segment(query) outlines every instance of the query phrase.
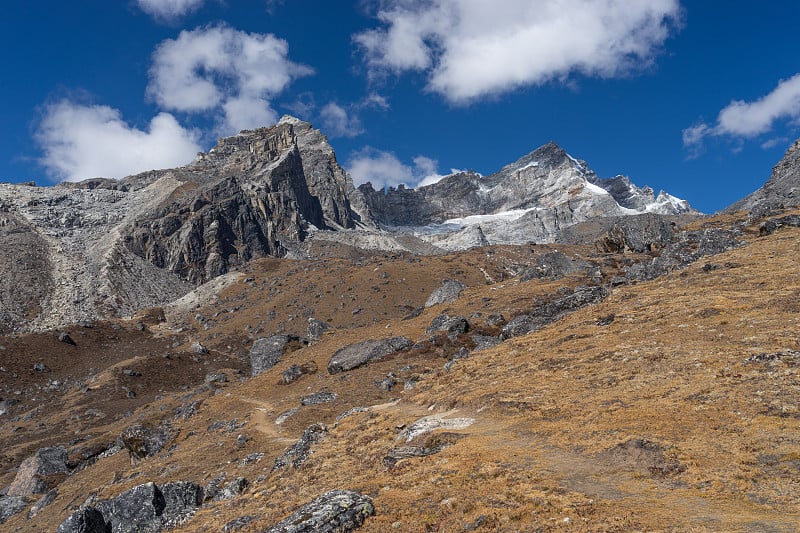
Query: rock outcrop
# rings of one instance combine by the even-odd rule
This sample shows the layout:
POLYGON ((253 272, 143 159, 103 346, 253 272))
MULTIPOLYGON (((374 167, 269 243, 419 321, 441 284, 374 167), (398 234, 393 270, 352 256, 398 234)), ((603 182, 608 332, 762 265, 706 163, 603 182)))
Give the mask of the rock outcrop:
POLYGON ((268 529, 265 533, 339 532, 346 533, 360 527, 368 517, 375 513, 372 501, 369 497, 353 491, 341 490, 334 490, 325 493, 314 500, 304 505, 281 522, 268 529))
POLYGON ((410 348, 414 344, 411 340, 405 337, 395 337, 386 339, 365 341, 344 347, 336 351, 331 358, 328 365, 328 373, 333 374, 348 371, 368 363, 373 360, 377 360, 410 348))
POLYGON ((773 167, 770 179, 760 188, 751 194, 733 204, 723 211, 727 212, 733 212, 741 210, 749 210, 753 212, 768 212, 776 208, 800 206, 800 139, 797 139, 789 148, 781 160, 773 167))

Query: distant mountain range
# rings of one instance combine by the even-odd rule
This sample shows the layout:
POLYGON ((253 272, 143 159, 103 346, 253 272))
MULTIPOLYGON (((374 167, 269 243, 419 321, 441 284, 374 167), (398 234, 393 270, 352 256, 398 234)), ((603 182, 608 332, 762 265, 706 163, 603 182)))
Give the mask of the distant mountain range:
MULTIPOLYGON (((396 250, 430 254, 492 244, 557 242, 562 231, 584 221, 644 213, 664 215, 697 214, 686 201, 633 184, 623 175, 604 180, 553 142, 549 143, 486 177, 470 171, 450 175, 431 185, 412 189, 403 186, 376 191, 369 182, 356 188, 323 134, 308 123, 286 116, 275 126, 248 131, 221 140, 207 153, 200 153, 190 165, 174 169, 155 170, 118 180, 98 178, 46 187, 0 183, 0 268, 9 273, 0 280, 0 322, 6 330, 21 327, 37 329, 104 316, 129 315, 139 309, 172 301, 199 285, 260 257, 307 257, 314 254, 314 243, 336 243, 361 249, 396 250)), ((796 143, 765 188, 742 206, 780 194, 784 200, 793 198, 798 166, 796 143)))

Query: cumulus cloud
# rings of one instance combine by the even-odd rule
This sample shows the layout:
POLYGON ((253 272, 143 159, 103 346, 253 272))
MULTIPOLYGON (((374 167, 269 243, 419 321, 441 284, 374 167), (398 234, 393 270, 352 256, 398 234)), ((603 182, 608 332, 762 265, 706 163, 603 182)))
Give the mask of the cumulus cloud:
MULTIPOLYGON (((739 140, 753 138, 771 131, 778 120, 800 121, 800 73, 787 80, 781 80, 774 90, 757 100, 750 102, 735 100, 719 112, 716 123, 712 125, 701 122, 683 130, 683 145, 694 154, 701 150, 703 141, 710 136, 720 137, 725 136, 739 140)), ((771 147, 770 140, 761 146, 771 147)))
POLYGON ((679 0, 636 0, 625 2, 614 0, 504 0, 501 6, 481 0, 382 0, 376 15, 382 26, 356 34, 353 39, 362 49, 371 75, 420 71, 428 74, 428 90, 439 93, 452 102, 463 103, 482 97, 555 80, 566 80, 573 73, 607 78, 621 75, 650 64, 654 55, 680 21, 682 12, 679 0))
POLYGON ((66 100, 45 107, 44 116, 36 132, 36 139, 45 153, 41 162, 51 176, 61 180, 78 181, 94 177, 118 178, 152 169, 176 167, 191 162, 200 148, 197 142, 198 134, 182 127, 170 113, 160 113, 152 119, 147 130, 140 130, 126 123, 118 110, 103 105, 86 105, 66 100))
POLYGON ((359 118, 334 102, 330 102, 320 110, 320 116, 322 123, 322 130, 331 137, 354 137, 360 135, 364 131, 359 118))
POLYGON ((369 182, 378 190, 388 187, 394 187, 401 184, 412 186, 434 183, 443 177, 436 170, 438 162, 425 156, 418 156, 413 159, 413 165, 408 165, 401 162, 395 154, 370 147, 365 147, 352 155, 346 166, 356 186, 369 182))
POLYGON ((158 20, 165 21, 172 21, 186 15, 199 9, 205 0, 136 0, 140 9, 158 20))
POLYGON ((279 118, 270 103, 271 98, 283 91, 295 78, 313 73, 309 67, 288 60, 288 43, 270 34, 245 33, 223 25, 200 28, 190 31, 182 31, 176 39, 163 41, 154 52, 147 95, 164 109, 188 113, 220 113, 218 133, 229 134, 274 122, 279 118))

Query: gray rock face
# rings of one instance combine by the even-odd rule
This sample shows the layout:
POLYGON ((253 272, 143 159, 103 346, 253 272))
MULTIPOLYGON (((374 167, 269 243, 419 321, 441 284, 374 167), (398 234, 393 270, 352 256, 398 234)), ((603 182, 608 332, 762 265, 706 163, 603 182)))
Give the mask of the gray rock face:
POLYGON ((375 360, 385 357, 410 348, 414 344, 410 339, 403 337, 396 337, 380 340, 371 340, 365 341, 344 347, 336 351, 331 358, 328 364, 328 373, 333 374, 351 370, 375 360))
POLYGON ((330 327, 328 324, 320 320, 313 318, 308 319, 307 333, 306 335, 309 340, 315 341, 320 339, 324 332, 328 330, 330 327))
POLYGON ((272 471, 291 466, 298 469, 308 458, 312 445, 321 441, 328 434, 328 429, 326 425, 319 423, 308 426, 298 441, 276 458, 272 471))
POLYGON ((282 358, 288 344, 293 338, 288 335, 277 335, 269 337, 257 339, 254 343, 249 353, 251 365, 251 375, 255 376, 275 366, 282 358))
POLYGON ((60 481, 69 471, 67 463, 68 454, 65 448, 60 446, 39 449, 34 455, 24 460, 19 467, 15 479, 8 488, 7 495, 22 497, 37 494, 44 494, 60 481))
POLYGON ((433 291, 425 303, 425 308, 444 303, 451 303, 458 299, 461 293, 466 289, 466 285, 456 280, 445 280, 440 287, 433 291))
POLYGON ((773 168, 770 179, 761 188, 725 209, 724 212, 732 212, 741 210, 764 211, 781 207, 792 207, 800 205, 800 138, 792 144, 783 157, 773 168))
POLYGON ((332 392, 317 392, 309 395, 303 396, 301 399, 301 405, 306 406, 313 405, 317 405, 331 402, 337 399, 338 395, 332 392))
POLYGON ((459 316, 451 317, 446 314, 441 314, 433 320, 426 330, 426 333, 444 332, 448 334, 456 335, 466 333, 469 329, 469 324, 466 318, 459 316))
POLYGON ((572 294, 543 305, 526 315, 519 316, 510 321, 502 330, 503 339, 524 335, 537 330, 584 306, 602 301, 611 293, 604 287, 598 287, 579 288, 572 294))
POLYGON ((334 490, 325 493, 314 500, 304 505, 281 522, 266 530, 266 533, 331 533, 338 532, 345 533, 360 527, 368 517, 373 515, 375 511, 371 499, 356 492, 343 490, 334 490))

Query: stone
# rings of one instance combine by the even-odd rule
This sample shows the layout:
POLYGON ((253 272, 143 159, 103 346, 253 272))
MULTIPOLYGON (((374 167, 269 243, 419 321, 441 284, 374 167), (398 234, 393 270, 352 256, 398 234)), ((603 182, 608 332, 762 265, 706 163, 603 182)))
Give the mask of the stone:
POLYGON ((278 364, 283 356, 287 346, 291 339, 290 335, 275 335, 270 337, 257 339, 254 343, 249 353, 251 365, 251 375, 255 376, 273 367, 278 364))
POLYGON ((191 348, 194 353, 201 354, 201 355, 208 354, 208 350, 202 343, 198 342, 194 342, 191 348))
POLYGON ((0 497, 0 525, 13 516, 22 512, 28 505, 28 501, 26 498, 19 496, 11 496, 5 495, 0 497))
POLYGON ((672 241, 674 234, 674 224, 661 215, 650 213, 623 217, 619 217, 607 233, 595 242, 596 248, 603 253, 635 252, 640 253, 650 253, 659 251, 672 241))
POLYGON ((392 338, 377 340, 369 340, 343 347, 335 352, 328 363, 328 373, 334 374, 351 370, 375 360, 381 359, 396 353, 407 350, 413 346, 413 342, 409 339, 405 337, 394 337, 392 338))
POLYGON ((94 508, 90 508, 80 509, 71 514, 67 519, 58 526, 56 533, 108 533, 110 530, 101 512, 94 508))
POLYGON ((164 498, 164 508, 161 514, 161 520, 163 525, 175 525, 183 521, 194 514, 197 508, 202 505, 204 498, 204 489, 194 482, 181 481, 177 481, 158 486, 164 498))
POLYGON ((218 371, 208 373, 205 377, 204 382, 208 384, 217 383, 228 383, 228 377, 226 373, 218 371))
POLYGON ((331 327, 327 323, 317 319, 313 318, 309 318, 308 321, 307 331, 306 335, 308 339, 313 341, 318 340, 322 337, 323 333, 331 327))
POLYGON ((319 392, 308 395, 301 397, 301 405, 305 406, 322 404, 331 402, 337 399, 338 395, 332 392, 319 392))
POLYGON ((347 533, 361 526, 367 518, 373 515, 375 511, 372 501, 369 497, 353 491, 343 490, 333 490, 323 494, 314 500, 302 506, 284 520, 266 530, 265 533, 289 533, 336 532, 347 533))
POLYGON ((451 317, 446 314, 440 314, 433 320, 426 330, 426 333, 445 332, 449 335, 456 335, 466 333, 469 329, 469 324, 466 318, 459 316, 451 317))
POLYGON ((41 362, 38 362, 33 365, 33 369, 35 372, 42 373, 47 373, 51 372, 51 370, 45 363, 40 361, 41 362))
POLYGON ((275 471, 290 466, 294 468, 299 468, 307 460, 312 445, 318 443, 327 435, 328 431, 327 426, 321 423, 316 423, 306 428, 302 436, 298 441, 276 458, 272 471, 275 471))
POLYGON ((520 281, 524 282, 536 279, 541 279, 548 278, 554 280, 560 279, 570 274, 589 271, 592 267, 591 263, 575 258, 571 258, 560 252, 555 251, 541 255, 536 258, 536 266, 525 271, 520 277, 520 281))
POLYGON ((29 520, 34 517, 38 515, 44 508, 50 504, 57 498, 58 494, 57 489, 51 489, 34 504, 29 511, 27 517, 29 520))
POLYGON ((44 494, 56 485, 68 474, 69 470, 67 463, 68 457, 66 449, 62 446, 41 448, 33 455, 25 459, 18 468, 16 476, 8 488, 7 495, 24 497, 35 494, 44 494))
POLYGON ((410 458, 423 457, 433 455, 451 446, 460 440, 466 437, 466 435, 449 432, 439 432, 441 433, 428 434, 417 440, 403 446, 392 448, 383 460, 383 464, 389 468, 393 468, 400 460, 410 458))
POLYGON ((424 307, 429 307, 445 303, 451 303, 457 300, 461 293, 466 289, 466 285, 456 280, 445 280, 440 287, 433 291, 425 303, 424 307))
POLYGON ((166 444, 171 439, 171 430, 169 426, 165 424, 157 427, 150 427, 138 424, 127 427, 123 432, 120 437, 121 446, 129 452, 132 465, 141 460, 157 454, 163 450, 166 444))
POLYGON ((551 323, 576 310, 588 305, 600 302, 610 294, 609 290, 604 287, 598 286, 594 287, 579 287, 570 295, 540 306, 529 314, 519 316, 511 320, 507 325, 502 328, 501 338, 506 339, 526 334, 537 330, 551 323))

